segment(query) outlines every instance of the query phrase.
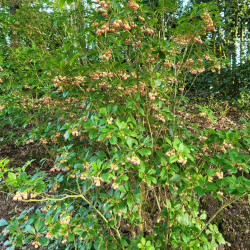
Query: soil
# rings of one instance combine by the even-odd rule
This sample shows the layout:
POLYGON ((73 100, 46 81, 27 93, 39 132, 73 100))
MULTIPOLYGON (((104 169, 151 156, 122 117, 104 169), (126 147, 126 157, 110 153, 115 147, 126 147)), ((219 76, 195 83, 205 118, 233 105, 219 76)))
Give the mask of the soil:
MULTIPOLYGON (((13 142, 8 145, 0 145, 0 159, 9 159, 9 166, 14 167, 22 167, 27 161, 35 158, 35 156, 39 156, 39 158, 32 162, 27 168, 27 172, 31 174, 37 170, 37 168, 40 168, 41 163, 39 162, 41 157, 47 157, 45 150, 39 146, 29 145, 21 146, 17 147, 13 142)), ((37 203, 25 203, 18 201, 13 201, 12 197, 9 197, 4 193, 0 191, 0 219, 10 220, 13 217, 19 214, 26 209, 33 207, 33 211, 40 205, 37 203)), ((50 167, 49 165, 50 161, 46 161, 48 162, 43 165, 43 170, 49 169, 50 167)), ((35 249, 33 246, 29 245, 20 249, 24 250, 26 249, 31 250, 35 249)), ((8 248, 3 245, 4 242, 0 242, 0 250, 4 250, 8 248)), ((39 250, 47 249, 45 248, 39 247, 39 250)), ((0 227, 1 232, 2 227, 0 227)))
MULTIPOLYGON (((219 214, 216 217, 212 223, 217 225, 219 230, 222 234, 226 242, 224 246, 219 246, 218 250, 224 249, 225 250, 233 249, 242 250, 246 250, 250 249, 250 205, 247 199, 240 199, 237 203, 232 204, 227 207, 219 214)), ((49 158, 44 149, 39 146, 31 145, 20 146, 18 147, 14 144, 2 145, 0 143, 0 159, 6 158, 10 160, 10 166, 23 166, 27 160, 30 160, 40 156, 40 158, 32 162, 28 169, 31 173, 37 169, 35 168, 40 168, 40 159, 47 156, 49 158)), ((227 112, 224 116, 219 117, 216 123, 212 123, 209 119, 202 117, 193 114, 192 110, 197 109, 194 107, 188 107, 187 111, 183 116, 184 120, 198 123, 198 127, 210 127, 217 130, 237 128, 240 129, 245 129, 245 126, 239 124, 240 114, 234 111, 227 112)), ((20 212, 33 206, 35 207, 39 204, 24 203, 13 200, 5 194, 0 192, 0 219, 4 219, 8 220, 15 215, 20 213, 20 212)), ((200 199, 201 209, 206 210, 208 215, 208 219, 221 207, 222 203, 208 195, 200 199)), ((48 170, 53 164, 53 160, 47 161, 46 165, 43 166, 44 170, 48 170)), ((0 249, 2 250, 6 249, 2 242, 0 242, 0 249)), ((27 249, 35 249, 31 246, 21 248, 24 250, 27 249)), ((41 250, 45 248, 38 248, 41 250)))
MULTIPOLYGON (((212 223, 217 225, 218 229, 222 234, 226 242, 225 246, 220 246, 219 250, 220 249, 228 250, 232 249, 236 250, 246 250, 250 249, 250 209, 248 200, 243 198, 243 199, 237 201, 237 202, 230 205, 221 211, 221 213, 216 216, 212 223)), ((222 202, 219 201, 208 195, 209 196, 202 197, 201 202, 201 209, 206 210, 209 220, 213 216, 218 209, 222 206, 222 202)), ((226 199, 223 201, 226 202, 226 199)))

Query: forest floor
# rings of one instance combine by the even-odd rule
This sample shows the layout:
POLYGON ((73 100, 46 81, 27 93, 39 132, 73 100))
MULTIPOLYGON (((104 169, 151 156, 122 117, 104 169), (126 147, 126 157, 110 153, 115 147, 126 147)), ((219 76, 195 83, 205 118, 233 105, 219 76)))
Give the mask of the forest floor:
MULTIPOLYGON (((217 225, 219 230, 222 234, 226 242, 225 246, 220 246, 218 250, 224 249, 225 250, 233 249, 242 250, 246 250, 250 249, 250 205, 248 199, 243 198, 236 203, 230 205, 220 212, 212 223, 217 225)), ((205 117, 201 117, 198 113, 193 111, 198 109, 194 106, 190 105, 187 106, 187 111, 182 114, 184 120, 194 123, 197 123, 199 128, 213 128, 217 130, 230 130, 234 128, 241 129, 245 129, 244 124, 240 123, 240 118, 243 117, 247 120, 249 120, 249 113, 244 112, 244 114, 234 109, 226 109, 228 111, 221 112, 221 110, 225 110, 225 104, 221 104, 217 121, 214 123, 205 117)), ((40 160, 45 157, 49 157, 45 151, 44 148, 38 145, 26 145, 17 147, 15 143, 3 144, 0 140, 0 159, 6 159, 11 160, 9 164, 13 167, 21 167, 29 160, 36 159, 28 166, 28 171, 32 174, 37 168, 41 169, 41 165, 40 160)), ((35 203, 25 203, 14 201, 4 193, 0 192, 0 219, 4 219, 8 220, 15 215, 20 214, 25 209, 33 208, 34 209, 39 205, 35 203)), ((217 210, 221 207, 222 203, 208 194, 200 199, 201 209, 206 210, 208 215, 208 219, 212 217, 217 210)), ((43 170, 48 171, 53 165, 53 158, 42 166, 43 170)), ((0 133, 0 139, 13 128, 5 127, 2 133, 0 133)), ((0 242, 0 250, 7 249, 3 246, 3 242, 0 242)), ((29 246, 21 248, 24 250, 27 249, 33 249, 33 247, 29 246)), ((249 179, 249 174, 244 174, 244 176, 249 179)), ((225 196, 223 202, 228 201, 225 196)), ((17 130, 16 133, 23 132, 17 130)), ((46 248, 38 248, 41 250, 46 248)))

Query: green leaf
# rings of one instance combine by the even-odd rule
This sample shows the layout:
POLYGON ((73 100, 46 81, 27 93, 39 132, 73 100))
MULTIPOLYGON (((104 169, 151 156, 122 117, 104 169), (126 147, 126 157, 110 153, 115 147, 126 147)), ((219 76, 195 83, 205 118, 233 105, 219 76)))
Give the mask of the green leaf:
POLYGON ((83 229, 78 227, 76 227, 73 229, 73 233, 76 234, 80 235, 83 231, 83 229))
POLYGON ((141 243, 139 243, 137 244, 138 248, 141 248, 139 249, 143 248, 143 245, 141 243))
POLYGON ((20 247, 22 246, 22 241, 24 237, 24 235, 25 234, 21 233, 17 236, 17 246, 20 247))
POLYGON ((0 222, 0 226, 4 226, 9 224, 8 223, 5 219, 1 219, 0 222))
POLYGON ((38 193, 42 193, 40 192, 44 191, 45 187, 46 189, 46 184, 40 182, 39 185, 38 184, 35 188, 35 192, 38 193))
POLYGON ((207 173, 209 177, 210 176, 214 176, 216 172, 216 170, 214 169, 209 169, 207 173))
POLYGON ((99 109, 99 111, 102 115, 106 115, 107 113, 107 111, 105 107, 103 107, 99 109))
POLYGON ((177 161, 178 159, 178 155, 171 155, 169 158, 169 163, 173 163, 177 161))
POLYGON ((76 53, 73 57, 70 62, 70 66, 72 66, 72 65, 77 58, 81 56, 81 54, 80 53, 76 53))
POLYGON ((200 217, 201 220, 205 220, 207 217, 206 213, 203 213, 200 217))
POLYGON ((171 179, 172 181, 176 181, 180 180, 180 176, 181 175, 178 174, 174 175, 171 179))
POLYGON ((89 134, 90 139, 93 139, 97 136, 98 132, 97 130, 91 130, 89 134))
POLYGON ((184 148, 184 144, 182 143, 180 143, 179 146, 179 151, 182 152, 183 152, 184 148))
POLYGON ((142 237, 141 240, 142 245, 145 245, 146 243, 146 241, 144 237, 142 237))
POLYGON ((140 107, 138 108, 140 113, 140 114, 144 116, 145 114, 144 110, 140 107))
POLYGON ((133 205, 133 201, 131 197, 128 197, 127 199, 127 203, 129 210, 132 210, 133 205))
POLYGON ((151 150, 148 148, 143 148, 137 151, 143 156, 147 156, 151 155, 151 150))
POLYGON ((8 176, 6 180, 8 182, 16 182, 16 175, 14 173, 10 172, 8 172, 8 176))
POLYGON ((91 164, 94 171, 97 171, 98 167, 96 163, 94 162, 91 163, 91 164))
POLYGON ((121 242, 122 246, 126 247, 130 246, 129 245, 125 239, 121 239, 121 242))
POLYGON ((111 141, 109 142, 113 145, 117 143, 117 137, 113 136, 112 136, 109 141, 111 141))
POLYGON ((59 0, 59 8, 62 8, 65 4, 66 0, 59 0))
POLYGON ((39 243, 43 246, 47 246, 49 243, 49 239, 45 237, 39 237, 39 243))
POLYGON ((132 138, 128 136, 126 138, 127 145, 128 143, 129 148, 132 148, 133 142, 132 138))
POLYGON ((30 235, 26 237, 23 241, 23 243, 24 245, 30 242, 30 240, 35 236, 30 235))
POLYGON ((195 187, 194 190, 200 197, 204 195, 205 193, 203 188, 199 187, 195 187))
POLYGON ((30 233, 36 235, 36 231, 35 231, 34 227, 32 227, 27 231, 30 233))
POLYGON ((162 213, 161 211, 161 216, 166 217, 168 216, 168 212, 169 213, 167 208, 163 208, 162 213))
POLYGON ((155 82, 155 86, 158 87, 161 85, 161 79, 157 79, 155 82))
POLYGON ((116 125, 120 128, 118 129, 122 129, 126 128, 126 123, 124 121, 120 122, 117 118, 115 121, 116 125))
POLYGON ((171 140, 167 137, 165 137, 165 141, 169 144, 172 145, 172 144, 171 140))
POLYGON ((70 130, 67 130, 65 134, 64 133, 64 138, 67 140, 69 137, 71 133, 70 130))
POLYGON ((39 220, 38 219, 35 223, 35 228, 38 233, 42 227, 42 222, 39 220))

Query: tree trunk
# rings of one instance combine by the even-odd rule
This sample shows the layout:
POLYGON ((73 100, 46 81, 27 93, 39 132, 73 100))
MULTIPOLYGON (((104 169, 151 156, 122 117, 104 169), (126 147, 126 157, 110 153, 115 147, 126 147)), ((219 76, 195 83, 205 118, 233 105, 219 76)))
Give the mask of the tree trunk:
POLYGON ((244 46, 243 48, 244 42, 244 27, 243 20, 241 20, 241 26, 240 30, 241 34, 240 35, 240 65, 244 64, 243 63, 244 53, 244 46))
POLYGON ((235 10, 234 15, 234 19, 233 36, 233 49, 232 60, 233 68, 235 68, 237 63, 237 46, 238 30, 238 10, 239 12, 238 5, 238 1, 236 0, 233 5, 235 10))

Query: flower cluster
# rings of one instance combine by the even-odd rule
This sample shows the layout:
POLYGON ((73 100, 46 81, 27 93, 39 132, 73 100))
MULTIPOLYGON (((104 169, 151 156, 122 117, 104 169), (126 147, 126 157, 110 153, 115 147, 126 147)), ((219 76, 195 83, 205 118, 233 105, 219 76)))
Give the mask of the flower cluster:
POLYGON ((15 196, 13 198, 14 201, 22 201, 23 199, 26 200, 28 199, 28 193, 26 192, 20 193, 22 192, 16 192, 15 196))
POLYGON ((125 80, 126 80, 131 77, 130 76, 130 75, 125 72, 126 73, 120 72, 119 71, 118 75, 125 80))
POLYGON ((222 179, 223 177, 223 172, 216 172, 216 174, 214 175, 216 175, 218 179, 222 179))
POLYGON ((109 5, 111 4, 109 3, 104 2, 106 1, 101 1, 97 0, 96 2, 98 5, 99 3, 101 7, 108 9, 110 9, 109 5))
POLYGON ((64 213, 61 214, 62 215, 60 219, 62 224, 68 224, 70 222, 71 216, 70 215, 63 217, 64 213), (62 218, 63 217, 63 218, 62 218))
POLYGON ((52 193, 57 191, 57 190, 60 186, 60 184, 55 184, 53 185, 51 190, 49 190, 49 193, 52 193))
POLYGON ((49 232, 46 234, 46 238, 51 239, 52 239, 54 235, 50 232, 49 232))
POLYGON ((131 40, 129 39, 125 39, 124 42, 124 44, 130 44, 131 42, 131 40))
POLYGON ((154 93, 150 92, 149 95, 150 100, 155 100, 155 99, 158 95, 158 93, 156 92, 154 93))
POLYGON ((207 137, 203 136, 199 136, 198 138, 200 141, 204 141, 207 140, 207 137))
POLYGON ((214 25, 215 25, 211 17, 209 16, 211 15, 207 12, 205 12, 201 17, 204 21, 205 19, 205 23, 207 31, 213 31, 215 30, 214 25))
POLYGON ((107 77, 113 78, 114 76, 114 74, 110 72, 111 73, 104 72, 106 71, 102 72, 98 71, 97 72, 89 74, 89 77, 93 80, 95 81, 100 80, 100 77, 104 78, 107 77))
POLYGON ((105 181, 100 177, 92 177, 93 179, 94 184, 95 182, 96 187, 97 187, 101 186, 101 182, 105 181))
POLYGON ((113 189, 117 189, 119 186, 119 184, 117 183, 113 183, 112 186, 113 189))
POLYGON ((233 144, 229 144, 225 142, 223 142, 223 146, 224 144, 225 148, 233 149, 235 148, 231 145, 233 144))
POLYGON ((165 63, 164 61, 164 66, 169 67, 170 68, 174 66, 174 63, 169 61, 168 59, 165 63))
POLYGON ((136 2, 129 0, 128 5, 128 7, 134 10, 136 10, 140 7, 139 6, 136 2))
POLYGON ((154 114, 154 118, 156 118, 158 120, 162 121, 164 124, 165 122, 166 121, 164 116, 160 114, 156 114, 155 116, 154 114))
POLYGON ((202 68, 197 68, 190 70, 190 73, 193 74, 201 73, 205 72, 205 68, 204 67, 202 68))
POLYGON ((167 152, 166 155, 166 156, 171 157, 169 156, 175 155, 175 149, 171 149, 173 150, 167 152))
POLYGON ((36 241, 34 242, 32 242, 31 245, 32 245, 36 248, 37 248, 41 245, 40 242, 36 241))
POLYGON ((139 20, 144 22, 145 20, 145 18, 140 16, 138 16, 138 18, 139 20))
POLYGON ((112 24, 113 27, 116 28, 124 26, 123 25, 123 21, 119 19, 117 20, 115 20, 112 24))
POLYGON ((137 42, 132 44, 132 47, 135 47, 133 48, 137 47, 141 47, 142 46, 142 42, 140 40, 138 41, 137 42))
POLYGON ((219 191, 216 193, 221 196, 223 196, 223 192, 219 191))
POLYGON ((84 85, 84 84, 86 81, 84 77, 80 76, 75 76, 73 82, 72 80, 72 85, 81 85, 79 84, 83 85, 84 85))
POLYGON ((189 35, 184 36, 178 35, 174 35, 170 37, 170 40, 172 40, 176 42, 178 44, 176 45, 182 46, 187 44, 191 42, 193 38, 193 35, 191 34, 189 35))
POLYGON ((110 168, 109 166, 110 169, 115 171, 119 170, 119 167, 115 164, 111 163, 110 168))
POLYGON ((129 157, 128 156, 127 161, 132 163, 134 165, 140 165, 140 159, 136 156, 132 156, 131 158, 129 157))
POLYGON ((52 172, 59 172, 60 170, 58 166, 55 166, 48 171, 52 172))
POLYGON ((202 41, 200 36, 194 38, 194 42, 198 42, 198 43, 202 44, 202 41))
POLYGON ((106 25, 104 25, 99 29, 97 29, 96 34, 99 35, 100 35, 109 31, 110 31, 109 26, 107 23, 106 25))
POLYGON ((178 158, 177 163, 179 163, 183 165, 184 166, 187 162, 187 157, 183 158, 184 157, 179 157, 179 160, 178 158))
POLYGON ((141 29, 141 32, 151 34, 149 35, 153 35, 154 34, 154 30, 148 28, 144 29, 143 27, 139 28, 141 29))
POLYGON ((113 117, 110 117, 107 121, 108 124, 113 124, 113 117))
POLYGON ((75 136, 76 137, 80 135, 80 134, 77 130, 73 130, 72 132, 72 136, 75 136))

